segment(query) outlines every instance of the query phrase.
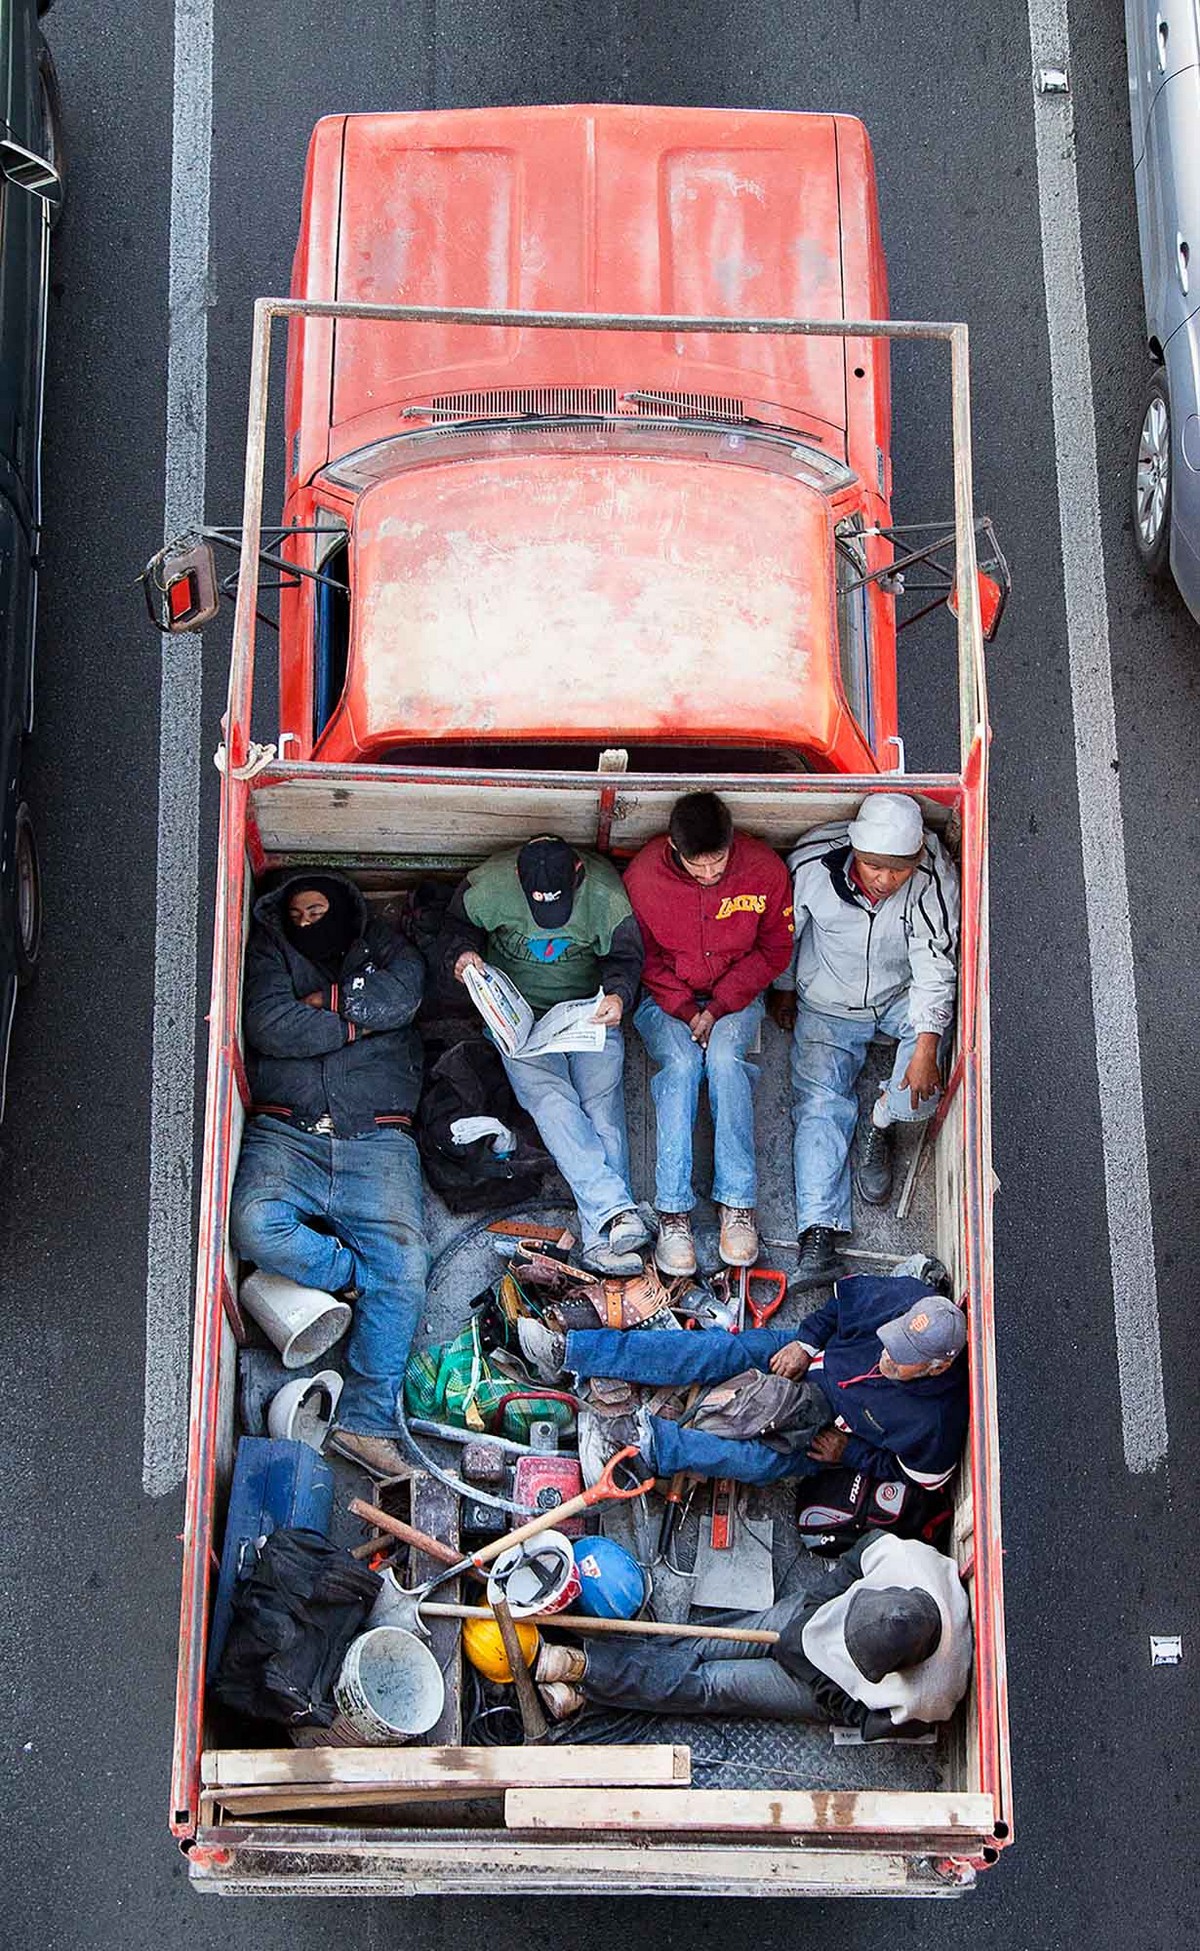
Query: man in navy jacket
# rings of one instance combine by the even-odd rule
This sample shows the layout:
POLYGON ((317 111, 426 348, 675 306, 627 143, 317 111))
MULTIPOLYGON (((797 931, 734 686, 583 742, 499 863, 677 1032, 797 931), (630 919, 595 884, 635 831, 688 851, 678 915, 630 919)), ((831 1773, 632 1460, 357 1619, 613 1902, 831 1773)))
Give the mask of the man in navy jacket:
POLYGON ((966 1342, 966 1320, 960 1308, 916 1278, 859 1275, 837 1281, 832 1299, 789 1330, 750 1329, 734 1337, 719 1329, 692 1333, 600 1330, 569 1333, 559 1351, 561 1367, 581 1377, 613 1378, 652 1386, 720 1382, 753 1367, 807 1383, 805 1414, 821 1425, 806 1452, 777 1446, 766 1440, 721 1438, 657 1417, 641 1418, 633 1430, 611 1427, 632 1419, 610 1419, 611 1440, 636 1441, 657 1475, 669 1476, 676 1471, 759 1484, 807 1474, 839 1461, 880 1479, 894 1476, 898 1468, 909 1480, 931 1489, 946 1484, 958 1463, 968 1422, 968 1375, 960 1356, 966 1342))
POLYGON ((251 1099, 231 1203, 230 1232, 236 1252, 259 1267, 350 1300, 355 1310, 334 1447, 382 1475, 397 1475, 408 1466, 396 1443, 396 1404, 424 1294, 427 1262, 419 1157, 410 1129, 422 1079, 420 1042, 412 1023, 420 1003, 425 972, 419 955, 370 912, 358 887, 347 878, 321 869, 301 872, 258 900, 246 958, 243 1021, 251 1099))

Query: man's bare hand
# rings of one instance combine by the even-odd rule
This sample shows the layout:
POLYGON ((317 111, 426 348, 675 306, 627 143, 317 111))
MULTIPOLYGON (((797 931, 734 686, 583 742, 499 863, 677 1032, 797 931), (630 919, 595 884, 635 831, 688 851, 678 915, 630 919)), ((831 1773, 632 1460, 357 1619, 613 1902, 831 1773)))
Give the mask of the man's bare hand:
POLYGON ((308 1006, 322 1009, 326 1007, 326 998, 323 991, 315 991, 304 996, 301 1000, 308 1006))
POLYGON ((798 1342, 794 1342, 781 1347, 771 1357, 769 1366, 772 1373, 796 1381, 802 1378, 810 1365, 812 1357, 809 1351, 798 1342))
POLYGON ((468 968, 474 968, 482 972, 486 969, 486 965, 482 957, 476 951, 466 950, 455 961, 453 972, 455 979, 461 982, 465 982, 465 973, 468 968))
POLYGON ((594 1012, 591 1021, 609 1026, 619 1026, 623 1016, 623 1000, 617 993, 607 993, 594 1012))
POLYGON ((774 989, 767 989, 766 996, 768 1013, 777 1026, 786 1032, 790 1032, 794 1029, 797 1011, 794 991, 774 989))
POLYGON ((942 1080, 938 1057, 938 1034, 924 1031, 918 1035, 915 1049, 899 1087, 910 1091, 911 1110, 916 1111, 922 1101, 935 1095, 941 1088, 942 1080))
POLYGON ((835 1464, 841 1460, 848 1441, 848 1432, 830 1426, 818 1431, 807 1453, 810 1459, 827 1464, 835 1464))
POLYGON ((691 1018, 688 1026, 693 1039, 702 1049, 706 1048, 716 1021, 708 1009, 702 1009, 691 1018))

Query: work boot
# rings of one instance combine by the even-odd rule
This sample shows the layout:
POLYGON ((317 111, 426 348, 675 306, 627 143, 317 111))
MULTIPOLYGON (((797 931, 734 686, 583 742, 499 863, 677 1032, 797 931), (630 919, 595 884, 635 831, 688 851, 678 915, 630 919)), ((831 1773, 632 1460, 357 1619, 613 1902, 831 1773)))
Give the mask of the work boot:
POLYGON ((788 1283, 789 1291, 800 1292, 832 1284, 843 1272, 835 1249, 836 1229, 814 1226, 805 1230, 799 1241, 799 1260, 797 1270, 788 1283))
POLYGON ((381 1435, 363 1433, 337 1428, 326 1438, 326 1447, 361 1467, 374 1477, 381 1480, 410 1479, 413 1474, 414 1464, 394 1441, 381 1435))
POLYGON ((854 1183, 861 1198, 870 1205, 886 1205, 890 1199, 893 1180, 893 1133, 890 1127, 881 1128, 869 1117, 859 1121, 854 1172, 854 1183))
POLYGON ((649 1242, 651 1235, 644 1218, 638 1210, 632 1208, 619 1214, 608 1224, 609 1247, 616 1253, 628 1253, 644 1248, 649 1242))
POLYGON ((720 1220, 719 1250, 722 1261, 729 1267, 751 1267, 758 1258, 759 1242, 753 1209, 748 1209, 719 1205, 717 1209, 720 1220))
POLYGON ((530 1318, 520 1317, 516 1324, 518 1342, 522 1354, 541 1382, 554 1386, 564 1379, 565 1336, 530 1318))
POLYGON ((541 1699, 551 1719, 556 1722, 561 1722, 582 1709, 586 1704, 586 1698, 580 1690, 568 1684, 560 1682, 552 1682, 538 1687, 541 1699))
POLYGON ((659 1211, 659 1232, 654 1252, 655 1262, 661 1272, 669 1278, 690 1276, 696 1272, 697 1262, 690 1218, 688 1212, 669 1212, 659 1211))
POLYGON ((535 1682, 540 1685, 551 1683, 582 1681, 586 1672, 586 1654, 584 1649, 562 1644, 553 1644, 543 1641, 538 1652, 534 1673, 535 1682))

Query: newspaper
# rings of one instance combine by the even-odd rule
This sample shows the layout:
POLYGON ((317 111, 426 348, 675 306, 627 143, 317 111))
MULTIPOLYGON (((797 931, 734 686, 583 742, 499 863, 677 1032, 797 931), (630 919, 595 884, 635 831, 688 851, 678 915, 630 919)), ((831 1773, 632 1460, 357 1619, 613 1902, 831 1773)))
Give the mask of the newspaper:
POLYGON ((590 1020, 605 997, 602 988, 592 997, 555 1004, 539 1020, 506 974, 486 963, 482 970, 469 964, 464 973, 468 993, 496 1042, 505 1054, 514 1058, 532 1058, 554 1053, 600 1051, 605 1045, 606 1025, 590 1020))

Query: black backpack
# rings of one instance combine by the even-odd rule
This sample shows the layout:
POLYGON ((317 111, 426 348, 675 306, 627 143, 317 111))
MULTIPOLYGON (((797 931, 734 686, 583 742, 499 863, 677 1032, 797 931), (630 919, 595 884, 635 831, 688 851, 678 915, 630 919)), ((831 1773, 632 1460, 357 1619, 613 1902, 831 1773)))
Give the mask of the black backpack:
POLYGON ((833 1466, 801 1479, 798 1486, 797 1523, 803 1543, 818 1556, 836 1557, 853 1545, 866 1531, 886 1530, 901 1538, 919 1539, 940 1549, 951 1524, 953 1507, 946 1489, 930 1490, 904 1479, 878 1479, 847 1466, 833 1466))
POLYGON ((254 1569, 235 1589, 232 1620, 210 1692, 221 1704, 257 1719, 287 1724, 328 1727, 336 1717, 332 1689, 348 1647, 360 1633, 383 1581, 316 1531, 284 1528, 272 1532, 261 1545, 254 1569))
POLYGON ((452 1213, 511 1210, 537 1193, 553 1162, 541 1143, 532 1120, 517 1104, 497 1050, 483 1035, 474 1035, 451 1045, 431 1061, 428 1048, 426 1078, 417 1116, 415 1136, 427 1179, 452 1213), (517 1147, 507 1158, 496 1155, 489 1136, 461 1146, 454 1142, 451 1127, 458 1118, 491 1115, 507 1126, 516 1134, 517 1147))

